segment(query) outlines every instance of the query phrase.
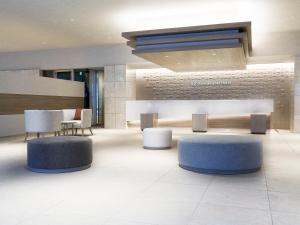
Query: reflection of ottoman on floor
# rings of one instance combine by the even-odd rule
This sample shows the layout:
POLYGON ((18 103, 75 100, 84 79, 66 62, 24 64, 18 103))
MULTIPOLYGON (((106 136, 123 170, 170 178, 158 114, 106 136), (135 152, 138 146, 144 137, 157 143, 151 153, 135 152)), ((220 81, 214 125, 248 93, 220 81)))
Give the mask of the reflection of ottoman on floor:
POLYGON ((143 145, 145 149, 167 149, 171 148, 172 144, 172 131, 171 129, 163 128, 145 128, 143 132, 143 145))
POLYGON ((35 172, 53 173, 68 172, 76 171, 85 169, 90 167, 92 162, 92 140, 88 138, 84 137, 72 137, 61 136, 57 137, 50 137, 38 139, 30 140, 27 146, 27 165, 29 169, 35 172))
POLYGON ((197 172, 205 173, 226 174, 237 174, 254 172, 260 169, 262 164, 262 142, 257 137, 241 135, 198 135, 194 136, 184 137, 178 140, 178 148, 179 166, 185 169, 197 172))

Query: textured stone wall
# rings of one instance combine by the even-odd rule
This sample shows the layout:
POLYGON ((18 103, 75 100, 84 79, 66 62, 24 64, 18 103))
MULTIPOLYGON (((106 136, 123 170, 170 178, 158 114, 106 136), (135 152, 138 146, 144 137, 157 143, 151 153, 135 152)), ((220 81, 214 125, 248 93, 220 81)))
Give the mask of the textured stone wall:
POLYGON ((104 120, 105 128, 125 128, 125 113, 126 91, 126 65, 110 65, 104 67, 104 120))
POLYGON ((294 107, 293 106, 294 111, 293 116, 293 131, 299 133, 300 131, 300 57, 297 57, 295 60, 295 70, 294 89, 294 99, 293 103, 294 107))
POLYGON ((152 100, 156 99, 160 100, 167 99, 167 100, 174 99, 257 99, 274 99, 274 112, 272 116, 272 124, 273 128, 290 129, 291 109, 292 104, 291 97, 294 72, 291 68, 269 68, 267 69, 257 69, 234 71, 202 72, 184 73, 175 73, 164 70, 145 70, 137 72, 136 97, 139 100, 152 100))
POLYGON ((126 71, 126 65, 109 65, 104 67, 104 120, 105 128, 114 128, 121 129, 126 128, 126 100, 135 100, 135 71, 126 71))

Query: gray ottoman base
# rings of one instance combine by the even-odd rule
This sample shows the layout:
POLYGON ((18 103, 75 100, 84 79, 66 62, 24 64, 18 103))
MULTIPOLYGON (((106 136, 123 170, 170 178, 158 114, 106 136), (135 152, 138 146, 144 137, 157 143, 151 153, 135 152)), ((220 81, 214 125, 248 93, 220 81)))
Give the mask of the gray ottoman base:
POLYGON ((143 146, 144 149, 151 150, 167 150, 173 148, 171 147, 151 147, 143 146))
POLYGON ((194 135, 194 136, 179 138, 178 145, 178 157, 179 165, 181 168, 200 173, 219 174, 244 174, 258 171, 261 168, 263 159, 262 148, 262 143, 256 136, 234 135, 194 135))
POLYGON ((260 170, 262 168, 260 167, 251 169, 243 170, 223 170, 209 169, 205 169, 193 167, 184 166, 179 164, 179 167, 184 168, 182 169, 188 170, 194 172, 196 172, 206 174, 212 174, 229 175, 244 174, 256 172, 260 170))
POLYGON ((55 173, 72 172, 81 170, 89 168, 91 165, 93 156, 92 153, 92 140, 88 138, 84 137, 73 137, 62 136, 58 137, 53 137, 30 140, 27 145, 27 167, 30 171, 44 173, 55 173))
POLYGON ((42 173, 59 173, 74 172, 83 170, 87 169, 91 167, 91 164, 88 165, 79 167, 78 167, 62 169, 44 169, 32 168, 28 166, 27 165, 27 169, 33 172, 42 173))

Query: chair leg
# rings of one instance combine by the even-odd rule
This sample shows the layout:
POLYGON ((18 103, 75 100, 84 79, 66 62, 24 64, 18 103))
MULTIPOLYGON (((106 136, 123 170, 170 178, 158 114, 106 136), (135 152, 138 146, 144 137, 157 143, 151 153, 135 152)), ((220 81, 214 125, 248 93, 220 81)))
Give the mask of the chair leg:
POLYGON ((60 132, 60 131, 57 132, 58 134, 59 137, 61 135, 60 132))
POLYGON ((75 137, 77 134, 77 130, 79 129, 75 128, 75 137))
POLYGON ((40 133, 38 131, 37 136, 37 138, 40 138, 40 133))
POLYGON ((93 133, 91 127, 89 128, 91 135, 93 135, 93 133))
POLYGON ((81 131, 82 129, 82 136, 84 136, 84 129, 82 127, 81 131))
POLYGON ((54 135, 55 136, 57 136, 57 132, 55 130, 54 135))
POLYGON ((26 142, 28 137, 28 131, 27 133, 26 131, 25 136, 24 142, 26 142))

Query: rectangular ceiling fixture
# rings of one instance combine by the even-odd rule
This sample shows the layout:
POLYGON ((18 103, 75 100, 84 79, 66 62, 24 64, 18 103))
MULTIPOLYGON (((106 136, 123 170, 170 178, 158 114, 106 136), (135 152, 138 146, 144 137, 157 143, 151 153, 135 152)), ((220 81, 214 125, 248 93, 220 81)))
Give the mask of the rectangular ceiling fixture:
POLYGON ((251 22, 241 22, 239 23, 233 23, 199 26, 163 29, 142 31, 128 32, 122 33, 122 36, 127 39, 127 45, 133 48, 132 53, 144 59, 176 72, 193 71, 222 70, 245 69, 248 57, 252 49, 251 32, 251 22))

